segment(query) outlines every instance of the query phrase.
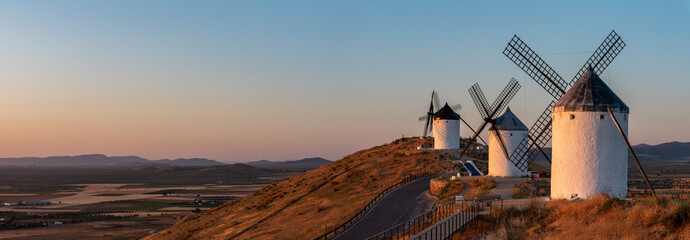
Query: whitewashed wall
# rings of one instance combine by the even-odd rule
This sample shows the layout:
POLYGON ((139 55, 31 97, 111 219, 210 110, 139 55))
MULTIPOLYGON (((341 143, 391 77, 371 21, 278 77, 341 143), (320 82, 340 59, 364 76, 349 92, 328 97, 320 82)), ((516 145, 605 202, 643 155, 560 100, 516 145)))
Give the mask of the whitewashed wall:
MULTIPOLYGON (((627 197, 627 187, 628 150, 626 145, 608 112, 553 112, 553 124, 551 198, 569 198, 574 194, 586 198, 600 193, 604 193, 614 197, 627 197), (570 119, 572 114, 575 119, 570 119)), ((628 127, 627 113, 614 113, 626 135, 628 127)))
POLYGON ((434 149, 459 149, 460 145, 460 129, 459 120, 450 120, 442 119, 440 120, 433 120, 433 127, 434 149))
MULTIPOLYGON (((492 130, 489 133, 489 138, 488 142, 489 146, 489 152, 488 175, 500 177, 509 177, 522 176, 527 174, 527 171, 522 171, 518 168, 506 157, 502 147, 500 145, 500 141, 497 137, 496 131, 492 130)), ((527 135, 527 131, 514 131, 498 131, 498 132, 506 145, 506 148, 509 154, 513 153, 522 139, 527 135)))

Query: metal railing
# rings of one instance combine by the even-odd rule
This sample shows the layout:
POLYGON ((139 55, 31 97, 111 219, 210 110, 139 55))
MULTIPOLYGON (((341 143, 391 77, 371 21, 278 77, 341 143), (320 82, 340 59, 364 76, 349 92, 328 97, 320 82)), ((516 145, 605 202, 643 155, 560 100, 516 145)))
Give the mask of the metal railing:
POLYGON ((450 239, 464 227, 473 221, 478 216, 479 216, 482 209, 481 202, 478 202, 465 209, 444 219, 433 225, 410 237, 408 239, 417 240, 443 240, 450 239))
POLYGON ((391 239, 406 239, 411 237, 438 222, 450 216, 463 210, 460 206, 452 203, 449 203, 436 207, 425 213, 419 215, 407 221, 392 227, 368 238, 366 240, 391 239))
POLYGON ((433 176, 434 174, 430 172, 425 173, 417 174, 405 177, 399 182, 383 190, 371 200, 359 211, 353 216, 345 222, 322 235, 314 239, 317 240, 327 240, 335 237, 347 230, 359 221, 363 217, 382 199, 389 193, 401 186, 414 181, 421 178, 433 176))
POLYGON ((487 207, 490 209, 489 212, 493 212, 493 206, 499 204, 502 209, 503 205, 503 201, 499 195, 485 196, 470 200, 463 200, 445 204, 435 208, 423 214, 417 216, 403 223, 397 225, 368 238, 367 240, 421 239, 449 239, 463 227, 468 224, 481 213, 481 211, 487 207))
POLYGON ((500 207, 500 209, 503 209, 503 200, 501 196, 499 195, 491 195, 489 196, 480 196, 475 199, 463 200, 456 200, 456 204, 461 204, 463 209, 466 204, 470 204, 470 205, 479 203, 483 207, 489 207, 489 212, 493 212, 494 205, 501 204, 497 207, 500 207))

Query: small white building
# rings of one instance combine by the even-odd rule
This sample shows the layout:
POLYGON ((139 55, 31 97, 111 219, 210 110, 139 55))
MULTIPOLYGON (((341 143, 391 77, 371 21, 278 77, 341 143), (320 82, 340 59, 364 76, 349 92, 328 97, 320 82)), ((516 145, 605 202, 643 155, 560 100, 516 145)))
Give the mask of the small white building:
POLYGON ((575 197, 586 198, 602 193, 621 198, 627 196, 628 149, 607 109, 609 107, 627 136, 629 108, 600 78, 590 67, 585 73, 573 86, 556 104, 552 112, 553 120, 551 198, 568 198, 575 197))
POLYGON ((433 127, 434 149, 460 149, 460 122, 459 124, 460 117, 457 113, 452 110, 450 106, 446 103, 447 104, 434 114, 433 127))
POLYGON ((516 116, 508 107, 503 115, 495 119, 496 123, 489 130, 489 138, 488 142, 489 146, 488 165, 488 175, 500 177, 517 177, 527 175, 527 171, 522 171, 509 160, 504 151, 501 145, 501 138, 510 157, 515 150, 516 150, 518 145, 527 135, 529 129, 516 116))

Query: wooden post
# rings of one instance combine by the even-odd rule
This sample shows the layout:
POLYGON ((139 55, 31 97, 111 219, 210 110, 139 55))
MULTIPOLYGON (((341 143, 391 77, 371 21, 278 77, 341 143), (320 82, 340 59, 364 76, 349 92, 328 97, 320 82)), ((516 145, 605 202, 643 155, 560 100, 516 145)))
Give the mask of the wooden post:
POLYGON ((641 166, 641 165, 632 148, 627 137, 620 126, 616 118, 609 107, 607 107, 607 110, 614 122, 622 137, 627 145, 628 148, 636 163, 638 168, 642 174, 646 182, 654 197, 656 198, 656 194, 646 174, 641 166))

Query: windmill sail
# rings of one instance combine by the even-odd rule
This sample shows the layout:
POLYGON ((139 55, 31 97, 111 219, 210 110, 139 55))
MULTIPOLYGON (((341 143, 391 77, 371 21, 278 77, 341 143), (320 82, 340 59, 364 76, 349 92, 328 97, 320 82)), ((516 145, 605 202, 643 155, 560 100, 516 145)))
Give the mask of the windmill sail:
MULTIPOLYGON (((493 126, 495 125, 495 118, 497 114, 505 109, 514 96, 521 87, 518 81, 513 78, 503 90, 499 96, 495 100, 492 105, 489 105, 482 91, 478 84, 475 84, 468 90, 480 114, 484 120, 478 129, 470 139, 469 144, 462 150, 460 158, 462 158, 472 144, 479 136, 486 126, 490 124, 493 126)), ((508 152, 504 142, 501 140, 501 144, 505 154, 508 158, 508 152)))
MULTIPOLYGON (((592 66, 597 74, 601 74, 610 64, 626 45, 614 30, 610 33, 585 63, 575 76, 570 82, 566 82, 528 46, 518 37, 515 34, 502 53, 511 60, 527 74, 531 77, 551 95, 557 100, 561 98, 565 93, 586 70, 588 66, 592 66)), ((528 136, 520 142, 516 150, 510 158, 511 162, 524 171, 527 167, 540 153, 544 155, 550 163, 550 158, 545 154, 542 148, 551 140, 551 111, 555 103, 553 101, 544 111, 540 117, 530 129, 528 136)))

